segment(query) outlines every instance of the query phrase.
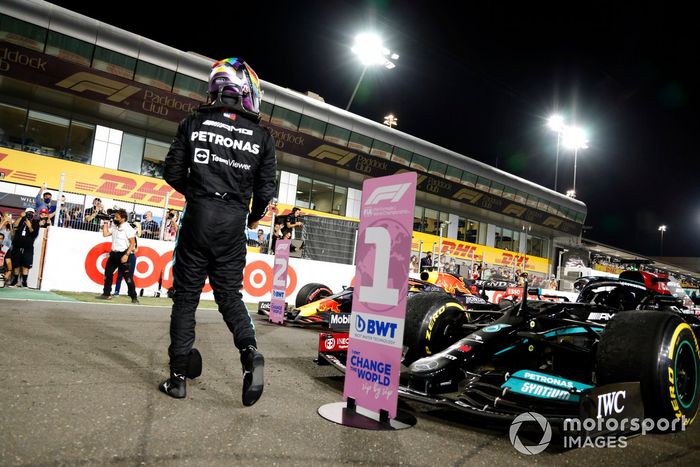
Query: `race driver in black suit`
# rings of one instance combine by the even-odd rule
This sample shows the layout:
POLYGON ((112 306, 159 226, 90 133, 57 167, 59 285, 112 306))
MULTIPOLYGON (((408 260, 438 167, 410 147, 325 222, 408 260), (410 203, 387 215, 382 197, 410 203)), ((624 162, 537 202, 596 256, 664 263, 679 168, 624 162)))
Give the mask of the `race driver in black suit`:
POLYGON ((195 313, 205 281, 208 275, 220 313, 233 335, 234 344, 239 350, 244 373, 242 399, 244 406, 253 405, 262 394, 264 358, 257 348, 255 330, 240 292, 246 258, 246 228, 255 229, 276 191, 276 162, 273 138, 268 130, 259 125, 261 94, 257 75, 242 59, 230 58, 214 63, 209 78, 208 102, 182 121, 165 160, 164 178, 176 190, 185 195, 187 202, 182 218, 173 260, 173 303, 170 328, 171 343, 168 350, 170 361, 170 377, 159 386, 161 391, 175 398, 184 398, 186 394, 186 378, 196 378, 201 372, 201 356, 193 346, 195 338, 195 313))

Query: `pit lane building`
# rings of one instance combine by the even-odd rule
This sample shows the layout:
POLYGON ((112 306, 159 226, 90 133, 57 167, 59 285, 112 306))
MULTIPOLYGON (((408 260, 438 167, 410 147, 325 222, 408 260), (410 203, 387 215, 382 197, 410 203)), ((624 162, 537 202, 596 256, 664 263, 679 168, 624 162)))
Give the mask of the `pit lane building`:
MULTIPOLYGON (((0 190, 6 194, 6 200, 31 198, 45 180, 56 191, 63 173, 63 187, 74 202, 89 204, 95 196, 108 197, 115 201, 133 203, 135 211, 162 204, 164 196, 171 207, 182 207, 184 199, 161 180, 163 161, 179 121, 204 101, 209 68, 214 60, 189 52, 184 52, 40 0, 5 0, 0 7, 0 174, 0 190)), ((578 244, 586 213, 586 204, 449 150, 327 104, 313 94, 306 95, 263 80, 262 123, 272 131, 277 143, 280 204, 300 206, 307 213, 358 219, 362 180, 411 170, 419 173, 414 226, 414 251, 434 249, 443 224, 443 251, 458 259, 532 271, 542 276, 556 271, 559 248, 578 244)), ((0 205, 14 206, 7 200, 0 205)))

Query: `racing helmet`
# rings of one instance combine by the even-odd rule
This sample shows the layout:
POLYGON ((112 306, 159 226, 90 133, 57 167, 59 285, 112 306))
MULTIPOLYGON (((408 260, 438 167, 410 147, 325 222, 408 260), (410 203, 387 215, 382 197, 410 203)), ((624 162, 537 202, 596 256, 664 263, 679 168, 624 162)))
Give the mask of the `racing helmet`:
POLYGON ((213 64, 209 77, 208 93, 211 104, 224 106, 256 120, 260 120, 260 105, 262 94, 257 74, 242 59, 233 57, 218 61, 213 64))

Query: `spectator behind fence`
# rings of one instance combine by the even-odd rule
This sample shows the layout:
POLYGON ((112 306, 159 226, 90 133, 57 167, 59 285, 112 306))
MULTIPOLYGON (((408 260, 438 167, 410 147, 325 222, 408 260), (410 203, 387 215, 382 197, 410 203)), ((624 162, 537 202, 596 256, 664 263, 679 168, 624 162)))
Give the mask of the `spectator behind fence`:
POLYGON ((131 298, 132 304, 138 304, 138 301, 132 276, 132 271, 129 266, 129 256, 135 249, 136 239, 136 231, 128 224, 126 210, 120 208, 114 215, 113 221, 104 221, 102 225, 102 233, 104 237, 112 235, 112 247, 105 268, 105 274, 103 292, 98 298, 111 300, 111 289, 114 272, 120 268, 128 287, 128 293, 131 298))
POLYGON ((419 264, 418 259, 416 255, 412 255, 410 259, 409 269, 409 273, 418 273, 419 271, 419 264))
POLYGON ((4 240, 2 243, 10 249, 12 245, 12 235, 13 225, 12 214, 8 213, 4 213, 0 212, 0 231, 4 236, 4 240))
POLYGON ((275 223, 274 228, 274 230, 271 235, 271 253, 274 254, 277 240, 282 239, 283 237, 282 226, 283 225, 279 223, 275 223))
POLYGON ((56 206, 52 204, 52 193, 46 191, 47 185, 45 182, 40 189, 35 199, 35 210, 39 213, 41 209, 46 208, 48 213, 50 214, 52 219, 54 212, 55 214, 56 206))
POLYGON ((179 227, 179 212, 175 210, 170 210, 168 214, 167 219, 165 222, 164 233, 163 240, 168 241, 175 241, 179 227))
POLYGON ((153 220, 153 215, 151 211, 146 211, 144 215, 144 219, 141 223, 142 237, 149 239, 159 239, 160 226, 157 222, 153 220))
POLYGON ((10 248, 4 244, 5 237, 4 233, 0 232, 0 273, 2 276, 2 282, 4 286, 6 279, 6 266, 5 259, 10 248))
POLYGON ((268 242, 264 232, 262 229, 258 229, 257 234, 257 243, 260 248, 260 251, 264 253, 265 252, 267 251, 268 242))
POLYGON ((92 207, 85 210, 83 218, 84 223, 88 225, 84 228, 90 228, 89 225, 97 225, 98 225, 100 220, 99 217, 107 217, 107 214, 102 205, 102 202, 100 198, 94 198, 93 201, 92 207))
POLYGON ((39 227, 42 228, 48 228, 51 224, 51 219, 49 218, 49 214, 48 209, 42 207, 39 211, 39 227))
POLYGON ((421 259, 420 264, 420 272, 427 271, 425 270, 431 271, 433 266, 432 257, 432 252, 428 251, 426 254, 426 256, 421 259))
POLYGON ((35 212, 34 208, 28 207, 15 222, 14 227, 12 254, 11 258, 14 269, 14 277, 10 286, 27 287, 27 280, 29 272, 33 265, 34 247, 34 242, 39 232, 39 220, 34 218, 35 212), (21 272, 21 282, 19 282, 20 276, 21 272))
POLYGON ((286 216, 285 229, 290 230, 291 234, 291 238, 295 238, 299 235, 295 235, 295 228, 303 226, 303 222, 300 219, 300 214, 301 209, 297 207, 294 207, 291 212, 291 213, 286 216))

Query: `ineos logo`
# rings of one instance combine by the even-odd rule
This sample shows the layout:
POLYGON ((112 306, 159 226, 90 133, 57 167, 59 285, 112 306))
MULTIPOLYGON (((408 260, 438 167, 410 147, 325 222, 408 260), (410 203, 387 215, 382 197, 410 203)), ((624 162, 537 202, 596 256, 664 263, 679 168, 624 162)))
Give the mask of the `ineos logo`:
POLYGON ((197 163, 204 164, 208 164, 209 162, 210 154, 208 149, 198 148, 196 148, 195 151, 194 158, 194 162, 197 163))
POLYGON ((336 342, 334 338, 330 337, 332 338, 327 338, 324 343, 327 350, 331 350, 336 347, 336 342))

